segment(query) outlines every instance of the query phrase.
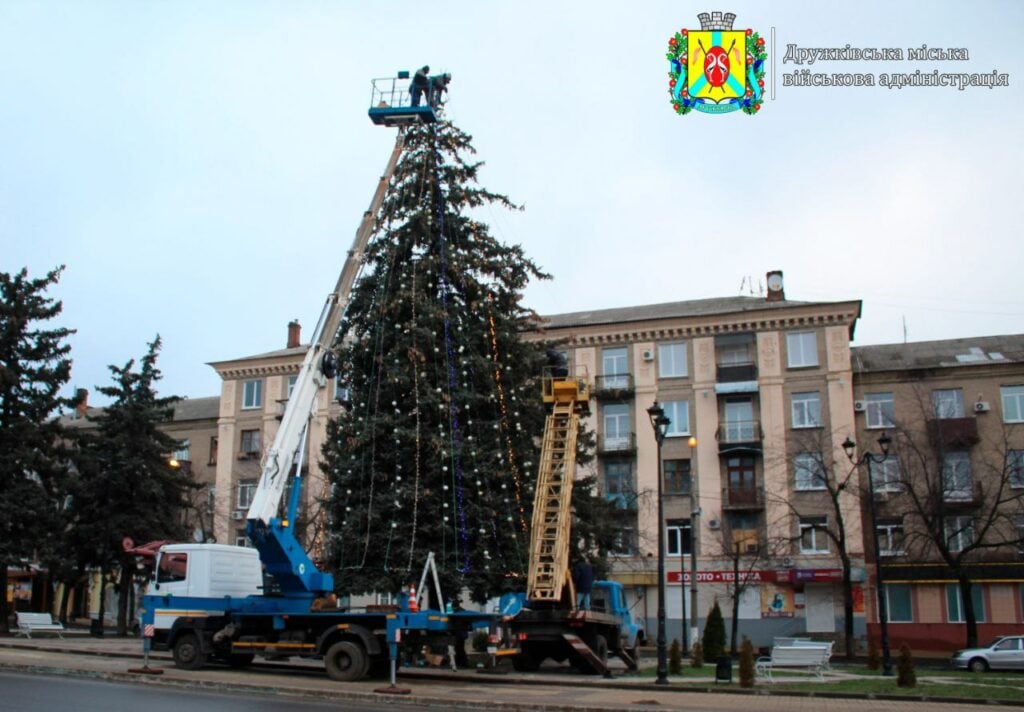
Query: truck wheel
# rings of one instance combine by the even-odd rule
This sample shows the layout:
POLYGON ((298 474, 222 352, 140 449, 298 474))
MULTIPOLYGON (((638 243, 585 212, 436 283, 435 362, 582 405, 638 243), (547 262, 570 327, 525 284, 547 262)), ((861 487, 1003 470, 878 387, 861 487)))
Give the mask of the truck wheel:
POLYGON ((365 676, 369 662, 366 654, 360 644, 347 640, 336 643, 329 648, 325 656, 325 667, 330 679, 346 682, 359 680, 365 676))
POLYGON ((187 632, 182 634, 177 638, 173 650, 173 659, 176 667, 188 670, 197 670, 202 668, 206 661, 206 655, 202 650, 199 639, 195 633, 187 632))
POLYGON ((602 635, 599 634, 595 636, 592 647, 592 650, 599 660, 603 663, 607 664, 608 658, 608 644, 606 638, 602 635))

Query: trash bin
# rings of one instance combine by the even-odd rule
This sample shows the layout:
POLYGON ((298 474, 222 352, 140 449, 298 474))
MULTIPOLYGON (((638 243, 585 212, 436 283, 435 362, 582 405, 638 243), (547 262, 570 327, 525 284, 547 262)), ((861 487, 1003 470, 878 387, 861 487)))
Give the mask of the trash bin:
POLYGON ((101 619, 91 619, 90 630, 90 635, 93 637, 102 638, 104 635, 104 631, 103 624, 101 619))
POLYGON ((732 660, 730 656, 724 655, 718 658, 716 663, 715 680, 716 683, 720 682, 731 683, 732 679, 732 660))

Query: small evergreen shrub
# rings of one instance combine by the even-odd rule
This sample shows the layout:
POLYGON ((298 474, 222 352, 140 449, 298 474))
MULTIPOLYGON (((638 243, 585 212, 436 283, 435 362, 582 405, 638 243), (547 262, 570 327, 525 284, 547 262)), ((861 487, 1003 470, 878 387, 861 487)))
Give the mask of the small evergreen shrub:
POLYGON ((904 643, 900 649, 897 684, 900 688, 911 688, 916 686, 916 673, 913 658, 909 647, 904 643))

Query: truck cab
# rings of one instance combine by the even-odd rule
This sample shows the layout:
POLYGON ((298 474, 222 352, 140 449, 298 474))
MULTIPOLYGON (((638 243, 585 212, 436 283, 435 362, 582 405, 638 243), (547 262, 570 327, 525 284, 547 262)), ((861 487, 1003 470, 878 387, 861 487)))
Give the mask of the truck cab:
POLYGON ((633 619, 630 610, 625 601, 625 592, 621 583, 603 580, 595 582, 591 594, 591 609, 595 611, 613 615, 621 621, 620 636, 622 647, 628 650, 635 650, 637 646, 644 642, 644 634, 643 627, 633 619))
POLYGON ((262 569, 258 552, 252 548, 215 544, 175 544, 163 546, 157 556, 154 579, 149 584, 146 594, 151 596, 202 597, 206 598, 241 597, 261 594, 263 586, 262 569))

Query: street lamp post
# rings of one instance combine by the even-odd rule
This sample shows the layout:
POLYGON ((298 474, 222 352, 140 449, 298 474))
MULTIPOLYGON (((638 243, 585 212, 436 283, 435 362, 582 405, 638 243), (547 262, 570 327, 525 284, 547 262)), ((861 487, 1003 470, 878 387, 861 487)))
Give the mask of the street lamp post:
POLYGON ((665 585, 664 508, 663 503, 662 462, 661 449, 670 421, 656 401, 647 411, 653 428, 657 446, 657 516, 658 520, 657 553, 658 600, 657 617, 657 676, 655 684, 668 685, 668 678, 666 642, 665 585))
POLYGON ((696 437, 690 437, 688 443, 691 455, 690 459, 691 475, 690 491, 691 531, 691 550, 690 554, 691 572, 691 584, 690 591, 691 601, 690 610, 691 638, 694 644, 699 641, 699 628, 697 576, 699 545, 699 524, 700 512, 698 490, 697 486, 696 449, 698 442, 696 437))
POLYGON ((876 569, 876 580, 881 643, 883 659, 883 675, 891 676, 893 667, 891 658, 890 643, 888 633, 888 605, 881 562, 874 485, 870 470, 870 463, 882 463, 887 459, 892 439, 883 431, 877 442, 881 451, 881 456, 866 451, 860 458, 854 458, 856 445, 848 435, 842 446, 846 455, 856 468, 865 463, 869 463, 868 478, 869 504, 876 569))

